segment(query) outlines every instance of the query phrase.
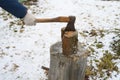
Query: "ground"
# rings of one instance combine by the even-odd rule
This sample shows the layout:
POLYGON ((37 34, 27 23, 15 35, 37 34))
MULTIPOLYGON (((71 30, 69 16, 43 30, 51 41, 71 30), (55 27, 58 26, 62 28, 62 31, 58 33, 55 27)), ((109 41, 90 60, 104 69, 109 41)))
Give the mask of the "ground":
MULTIPOLYGON (((100 1, 88 0, 90 1, 84 0, 58 0, 60 1, 52 0, 40 0, 34 5, 26 5, 33 14, 38 18, 54 17, 61 16, 67 16, 72 15, 76 16, 76 19, 75 26, 79 33, 78 35, 79 41, 80 42, 84 44, 86 48, 87 48, 91 51, 91 55, 88 58, 88 67, 86 75, 88 76, 90 80, 120 80, 120 72, 119 74, 120 66, 120 59, 116 54, 112 52, 109 46, 113 39, 112 39, 115 35, 113 31, 120 28, 120 2, 114 1, 100 1)), ((5 11, 1 9, 0 10, 0 62, 0 80, 44 80, 48 77, 44 74, 44 70, 41 69, 41 66, 44 66, 49 67, 50 55, 50 50, 49 52, 50 46, 59 41, 61 41, 61 28, 66 26, 66 23, 37 23, 37 25, 33 26, 26 26, 18 19, 13 16, 12 16, 5 11)))

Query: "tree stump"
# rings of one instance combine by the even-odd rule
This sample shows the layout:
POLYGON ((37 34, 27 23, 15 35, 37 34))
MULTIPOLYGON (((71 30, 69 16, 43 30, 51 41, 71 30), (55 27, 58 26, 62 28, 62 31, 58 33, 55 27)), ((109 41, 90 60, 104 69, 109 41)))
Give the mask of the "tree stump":
MULTIPOLYGON (((76 31, 74 32, 69 32, 62 34, 62 42, 58 42, 55 44, 51 46, 50 51, 50 67, 48 75, 48 80, 84 80, 85 76, 85 72, 87 61, 87 56, 88 52, 81 43, 79 43, 77 39, 77 35, 78 35, 76 31)), ((64 28, 63 31, 64 33, 64 28)))

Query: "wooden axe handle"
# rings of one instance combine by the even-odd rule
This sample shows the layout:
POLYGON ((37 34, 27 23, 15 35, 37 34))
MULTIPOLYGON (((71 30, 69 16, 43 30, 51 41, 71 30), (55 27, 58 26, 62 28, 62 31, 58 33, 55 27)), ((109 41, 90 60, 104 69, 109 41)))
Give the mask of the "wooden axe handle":
POLYGON ((70 18, 69 17, 59 16, 61 17, 51 18, 38 19, 34 20, 38 23, 49 22, 69 22, 70 20, 70 18))

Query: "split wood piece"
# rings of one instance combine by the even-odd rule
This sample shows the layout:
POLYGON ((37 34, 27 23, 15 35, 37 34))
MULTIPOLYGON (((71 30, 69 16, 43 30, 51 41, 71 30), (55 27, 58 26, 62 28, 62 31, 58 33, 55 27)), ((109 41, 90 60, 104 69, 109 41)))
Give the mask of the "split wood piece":
POLYGON ((49 71, 49 68, 48 68, 44 66, 40 67, 44 70, 49 71))
POLYGON ((48 76, 48 80, 84 80, 85 76, 85 72, 87 61, 87 54, 88 54, 86 49, 84 48, 85 47, 80 44, 82 43, 78 43, 78 50, 76 54, 71 54, 73 55, 66 56, 62 54, 62 42, 57 42, 57 43, 51 46, 50 49, 50 67, 48 76))
POLYGON ((44 66, 40 67, 44 70, 45 70, 46 77, 47 75, 48 77, 49 68, 48 68, 44 66))
POLYGON ((67 56, 73 54, 75 54, 77 52, 78 46, 78 32, 76 31, 65 31, 65 28, 62 28, 61 30, 62 44, 62 48, 63 54, 67 56))

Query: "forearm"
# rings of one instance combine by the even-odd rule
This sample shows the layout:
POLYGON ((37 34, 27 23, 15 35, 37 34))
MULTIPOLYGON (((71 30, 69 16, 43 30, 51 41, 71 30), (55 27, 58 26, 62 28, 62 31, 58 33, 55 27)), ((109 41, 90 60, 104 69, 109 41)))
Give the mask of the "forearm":
POLYGON ((19 4, 18 0, 0 0, 0 7, 2 7, 2 8, 10 13, 18 18, 23 18, 27 13, 27 8, 20 3, 19 4))

